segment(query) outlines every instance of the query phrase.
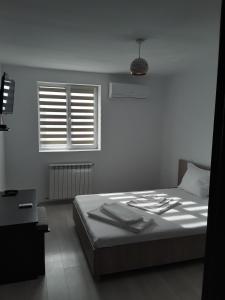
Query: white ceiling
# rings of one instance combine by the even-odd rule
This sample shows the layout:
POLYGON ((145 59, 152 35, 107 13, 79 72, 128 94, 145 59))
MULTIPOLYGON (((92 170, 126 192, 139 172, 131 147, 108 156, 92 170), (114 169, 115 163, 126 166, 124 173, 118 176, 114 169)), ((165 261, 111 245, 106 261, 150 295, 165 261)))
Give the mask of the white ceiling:
POLYGON ((146 37, 147 41, 143 45, 142 56, 148 60, 151 73, 168 73, 173 72, 195 61, 199 58, 206 55, 210 58, 217 51, 220 10, 220 0, 118 0, 111 1, 105 0, 35 0, 20 0, 16 1, 0 0, 0 62, 21 65, 59 69, 114 73, 123 73, 129 71, 129 64, 137 55, 137 46, 134 40, 138 37, 146 37))

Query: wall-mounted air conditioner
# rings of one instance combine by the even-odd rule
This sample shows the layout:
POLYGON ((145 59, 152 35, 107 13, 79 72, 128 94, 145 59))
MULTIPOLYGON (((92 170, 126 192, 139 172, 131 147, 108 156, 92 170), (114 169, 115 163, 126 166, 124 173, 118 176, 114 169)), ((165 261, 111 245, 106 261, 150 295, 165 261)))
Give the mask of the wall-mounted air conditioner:
POLYGON ((149 95, 149 90, 147 86, 137 84, 117 83, 111 82, 109 85, 109 98, 122 99, 144 99, 148 97, 149 95))

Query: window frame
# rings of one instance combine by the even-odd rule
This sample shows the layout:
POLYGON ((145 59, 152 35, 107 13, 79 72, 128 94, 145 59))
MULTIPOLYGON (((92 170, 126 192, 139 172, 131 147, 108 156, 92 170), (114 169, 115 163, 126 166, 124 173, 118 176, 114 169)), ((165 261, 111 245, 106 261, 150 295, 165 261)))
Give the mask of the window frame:
POLYGON ((41 81, 37 81, 36 84, 37 97, 38 117, 38 136, 39 152, 67 152, 88 151, 101 151, 101 85, 99 84, 67 83, 55 82, 41 81), (54 87, 64 87, 66 91, 67 121, 67 146, 58 146, 60 145, 54 146, 43 146, 40 141, 40 118, 39 95, 39 86, 54 87), (95 93, 94 100, 95 98, 94 105, 94 145, 81 145, 83 146, 76 145, 72 145, 71 140, 71 117, 70 119, 71 96, 70 92, 72 85, 77 87, 82 86, 90 87, 88 86, 94 87, 94 95, 95 93))

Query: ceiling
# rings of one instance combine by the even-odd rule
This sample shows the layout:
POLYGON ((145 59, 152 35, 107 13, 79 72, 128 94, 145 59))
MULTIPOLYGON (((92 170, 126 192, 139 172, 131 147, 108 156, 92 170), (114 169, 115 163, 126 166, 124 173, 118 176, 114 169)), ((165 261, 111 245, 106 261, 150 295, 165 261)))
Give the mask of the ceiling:
POLYGON ((18 1, 0 0, 0 62, 19 65, 71 70, 111 73, 128 73, 130 63, 137 55, 138 51, 135 39, 139 37, 148 38, 143 45, 142 56, 148 60, 151 73, 170 73, 186 66, 204 56, 211 56, 217 53, 220 11, 220 0, 118 0, 111 1, 105 0, 60 0, 22 0, 18 1))

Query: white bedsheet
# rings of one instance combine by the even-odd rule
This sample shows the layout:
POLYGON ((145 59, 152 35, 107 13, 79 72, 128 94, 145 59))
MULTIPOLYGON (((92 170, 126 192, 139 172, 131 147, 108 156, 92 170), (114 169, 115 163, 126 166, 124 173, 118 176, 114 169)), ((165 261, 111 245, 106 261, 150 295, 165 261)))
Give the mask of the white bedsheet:
MULTIPOLYGON (((83 195, 77 196, 74 201, 74 204, 79 211, 86 226, 89 236, 95 247, 109 247, 117 245, 147 241, 152 240, 186 236, 206 233, 208 204, 208 199, 203 199, 177 188, 171 189, 164 189, 152 191, 127 192, 125 193, 101 194, 83 195), (138 234, 129 232, 123 229, 89 218, 87 212, 96 208, 106 202, 111 203, 112 201, 123 202, 133 199, 141 198, 141 197, 150 193, 162 196, 179 198, 182 205, 168 211, 162 215, 158 215, 152 214, 156 225, 145 229, 145 230, 138 234)), ((143 214, 148 214, 150 213, 142 211, 143 214)))

